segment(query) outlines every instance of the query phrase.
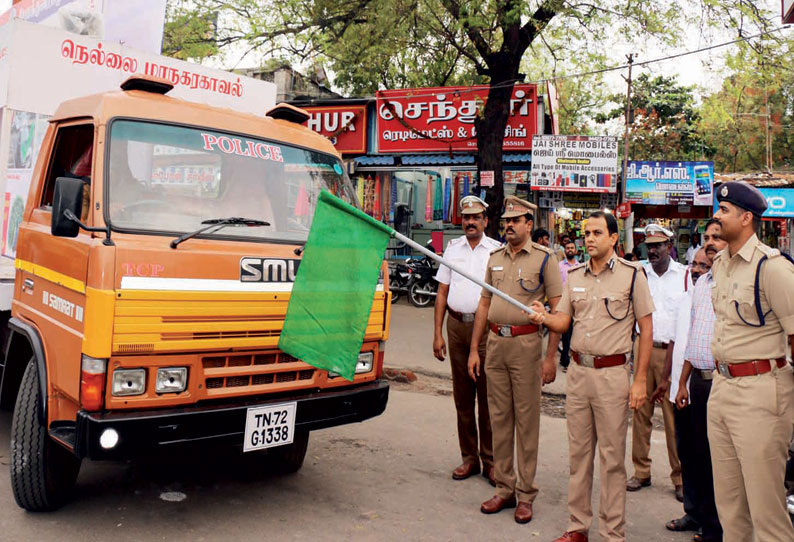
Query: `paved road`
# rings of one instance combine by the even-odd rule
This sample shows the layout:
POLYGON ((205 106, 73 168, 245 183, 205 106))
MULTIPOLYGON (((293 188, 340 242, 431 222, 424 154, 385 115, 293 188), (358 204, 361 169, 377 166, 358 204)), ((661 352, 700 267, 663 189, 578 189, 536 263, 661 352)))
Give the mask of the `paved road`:
MULTIPOLYGON (((463 482, 452 481, 449 472, 459 462, 452 398, 434 393, 418 393, 422 386, 402 385, 393 388, 386 414, 365 423, 313 432, 304 469, 294 475, 267 475, 263 459, 224 451, 200 451, 131 462, 84 462, 73 500, 61 510, 51 514, 29 514, 16 507, 9 487, 8 460, 9 413, 0 413, 0 541, 50 540, 86 542, 160 540, 172 541, 349 540, 552 540, 565 527, 568 471, 565 419, 542 416, 538 482, 541 491, 535 507, 536 518, 527 525, 516 525, 510 511, 487 517, 478 512, 480 502, 492 496, 492 488, 479 476, 463 482), (186 495, 182 502, 167 502, 160 497, 170 491, 186 495)), ((668 533, 662 523, 681 514, 681 505, 674 500, 665 467, 663 432, 653 434, 654 486, 628 497, 628 540, 685 542, 692 539, 688 534, 668 533)), ((443 374, 447 367, 431 358, 426 340, 433 312, 396 304, 389 355, 390 362, 401 355, 420 369, 428 364, 443 374)))
MULTIPOLYGON (((47 514, 29 514, 16 507, 10 491, 7 465, 10 415, 0 414, 0 535, 0 540, 116 541, 165 540, 215 541, 306 540, 549 540, 558 535, 566 521, 567 441, 564 420, 543 416, 537 481, 541 491, 536 506, 536 519, 524 526, 516 525, 509 511, 486 517, 478 511, 479 503, 492 495, 492 489, 481 476, 463 482, 452 481, 448 474, 458 461, 453 407, 450 397, 394 390, 384 416, 359 424, 313 433, 305 466, 298 474, 286 476, 265 475, 256 461, 241 462, 235 454, 178 456, 171 455, 152 460, 123 463, 86 462, 80 475, 74 500, 58 512, 47 514), (162 492, 183 492, 187 498, 181 502, 162 501, 162 492)), ((662 541, 687 541, 690 537, 665 531, 661 523, 679 514, 680 508, 666 482, 629 496, 629 540, 662 541)), ((654 435, 654 458, 663 451, 662 433, 654 435)), ((665 475, 655 462, 654 479, 663 482, 665 475)))

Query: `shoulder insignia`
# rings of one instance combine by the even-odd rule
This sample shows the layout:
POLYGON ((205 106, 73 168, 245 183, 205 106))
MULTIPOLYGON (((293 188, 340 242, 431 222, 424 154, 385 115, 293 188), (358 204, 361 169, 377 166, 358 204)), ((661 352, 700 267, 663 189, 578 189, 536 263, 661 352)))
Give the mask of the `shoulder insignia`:
POLYGON ((554 252, 549 248, 543 245, 530 241, 532 247, 540 250, 549 254, 553 254, 554 252))
POLYGON ((635 269, 641 269, 644 265, 640 262, 635 262, 629 261, 619 257, 615 259, 622 264, 635 269))
POLYGON ((770 259, 775 257, 780 256, 781 252, 777 249, 774 249, 763 243, 758 243, 755 248, 765 255, 770 259))
POLYGON ((465 240, 465 236, 461 236, 461 237, 456 238, 449 241, 448 246, 452 246, 460 244, 461 242, 465 240))
POLYGON ((568 273, 569 273, 583 269, 586 267, 586 263, 580 263, 576 265, 570 268, 569 267, 568 273))
POLYGON ((504 251, 506 245, 502 246, 501 246, 495 249, 490 252, 490 255, 493 255, 501 251, 504 251))

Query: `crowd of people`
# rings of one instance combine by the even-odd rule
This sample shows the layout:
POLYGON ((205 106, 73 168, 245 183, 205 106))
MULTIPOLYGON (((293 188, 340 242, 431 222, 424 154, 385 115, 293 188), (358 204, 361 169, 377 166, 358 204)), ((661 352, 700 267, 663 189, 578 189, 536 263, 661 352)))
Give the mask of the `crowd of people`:
POLYGON ((541 387, 556 380, 558 344, 562 369, 566 373, 566 413, 569 444, 568 524, 555 542, 587 542, 593 517, 592 492, 596 448, 599 454, 601 491, 598 528, 602 541, 626 541, 626 493, 652 485, 650 450, 654 408, 661 406, 673 493, 683 504, 683 515, 664 525, 669 531, 694 531, 694 541, 794 541, 794 530, 787 512, 784 479, 787 453, 794 426, 794 375, 786 357, 789 344, 794 344, 794 263, 759 241, 756 234, 767 203, 758 190, 745 183, 729 182, 717 189, 718 210, 705 228, 702 247, 693 245, 685 266, 672 258, 672 233, 654 223, 645 227, 646 262, 617 257, 618 223, 613 215, 599 211, 588 216, 583 233, 588 262, 578 263, 576 243, 562 236, 559 250, 551 250, 547 231, 533 228, 536 206, 511 195, 504 201, 505 245, 485 236, 487 203, 472 195, 460 201, 465 235, 449 243, 443 256, 532 311, 526 311, 443 266, 439 267, 433 349, 438 360, 450 359, 462 462, 451 475, 461 481, 481 472, 496 490, 480 507, 486 515, 513 508, 516 523, 529 523, 539 490, 535 483, 540 430, 541 387), (630 415, 633 472, 630 478, 624 465, 630 415), (544 355, 541 328, 548 328, 548 344, 544 355))

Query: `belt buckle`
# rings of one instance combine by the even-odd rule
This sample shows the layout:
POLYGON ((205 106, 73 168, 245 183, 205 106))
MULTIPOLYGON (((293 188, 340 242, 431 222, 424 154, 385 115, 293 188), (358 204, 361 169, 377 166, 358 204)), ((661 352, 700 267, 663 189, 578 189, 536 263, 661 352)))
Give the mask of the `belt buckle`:
POLYGON ((583 354, 579 354, 579 361, 581 366, 588 368, 595 368, 594 366, 595 356, 591 355, 583 354))
POLYGON ((463 313, 462 312, 461 317, 462 322, 466 323, 470 323, 474 321, 476 315, 467 313, 463 313))
POLYGON ((500 325, 499 328, 499 335, 503 336, 504 337, 512 337, 512 326, 508 325, 500 325))
POLYGON ((733 377, 730 372, 728 364, 718 363, 717 365, 718 371, 722 376, 729 379, 733 377))

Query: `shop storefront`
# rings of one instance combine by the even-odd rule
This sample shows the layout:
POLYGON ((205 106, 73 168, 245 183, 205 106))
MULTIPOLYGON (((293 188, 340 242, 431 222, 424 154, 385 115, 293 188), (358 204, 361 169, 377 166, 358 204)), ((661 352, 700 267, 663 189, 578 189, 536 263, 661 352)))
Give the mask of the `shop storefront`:
MULTIPOLYGON (((310 112, 311 117, 307 125, 330 139, 343 156, 363 210, 422 244, 432 239, 436 250, 442 250, 450 239, 462 235, 461 224, 457 203, 464 195, 473 194, 484 197, 484 189, 493 185, 493 174, 483 173, 482 179, 478 178, 476 163, 477 146, 473 120, 488 94, 488 86, 409 89, 378 92, 375 100, 354 101, 340 100, 317 103, 293 102, 310 112)), ((536 201, 536 194, 530 191, 530 175, 532 139, 534 135, 551 131, 553 123, 536 85, 520 84, 515 86, 510 104, 511 114, 505 131, 503 169, 505 193, 536 201)), ((554 228, 554 219, 546 210, 539 214, 537 227, 554 228)), ((409 254, 407 249, 401 250, 395 246, 390 255, 409 254)))

